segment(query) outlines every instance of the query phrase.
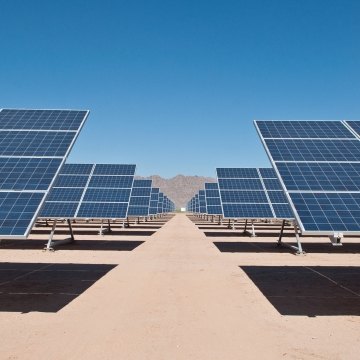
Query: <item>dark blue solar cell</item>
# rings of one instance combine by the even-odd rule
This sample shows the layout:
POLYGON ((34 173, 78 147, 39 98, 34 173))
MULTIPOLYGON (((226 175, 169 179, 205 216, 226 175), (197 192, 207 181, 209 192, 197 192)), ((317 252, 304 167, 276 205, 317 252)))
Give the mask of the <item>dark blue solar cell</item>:
POLYGON ((149 197, 131 197, 130 200, 130 205, 141 206, 149 206, 149 201, 150 201, 149 197))
POLYGON ((38 132, 32 131, 0 131, 0 154, 3 156, 57 156, 61 157, 65 156, 74 138, 74 132, 52 132, 42 131, 38 132))
POLYGON ((360 191, 360 163, 281 163, 277 164, 281 176, 286 187, 289 191, 294 190, 308 190, 317 191, 321 190, 326 191, 360 191))
POLYGON ((78 206, 78 202, 49 202, 47 201, 42 208, 40 212, 39 216, 45 218, 74 218, 78 206))
POLYGON ((276 140, 267 139, 269 140, 265 140, 272 157, 273 157, 274 161, 349 161, 357 161, 360 157, 360 141, 356 140, 276 140))
POLYGON ((133 186, 133 187, 140 188, 151 188, 152 182, 152 180, 146 180, 134 179, 133 186))
POLYGON ((159 194, 159 190, 161 189, 158 188, 152 188, 151 192, 152 190, 152 193, 156 193, 159 194))
POLYGON ((80 201, 81 198, 83 193, 83 189, 81 188, 52 188, 48 196, 47 195, 46 201, 62 201, 67 202, 71 201, 76 202, 80 201))
POLYGON ((219 178, 258 178, 259 176, 256 168, 217 168, 216 170, 218 179, 219 178))
POLYGON ((272 218, 274 217, 269 204, 223 204, 223 213, 225 218, 244 218, 248 219, 255 218, 272 218))
POLYGON ((156 215, 158 213, 157 209, 157 205, 156 207, 150 207, 149 210, 149 215, 156 215))
MULTIPOLYGON (((149 197, 151 194, 151 189, 149 188, 133 188, 132 191, 131 195, 134 196, 145 196, 149 197)), ((158 194, 155 195, 158 196, 158 194)))
POLYGON ((56 179, 54 183, 53 187, 75 187, 84 188, 86 185, 88 180, 88 176, 64 175, 59 175, 56 179))
POLYGON ((132 188, 133 178, 132 176, 92 176, 91 181, 90 179, 89 187, 97 187, 102 188, 100 187, 109 188, 132 188))
POLYGON ((151 200, 155 200, 157 203, 158 199, 158 193, 152 193, 151 196, 151 200))
POLYGON ((222 189, 228 189, 247 190, 263 190, 263 187, 261 182, 260 179, 219 179, 219 188, 222 189))
POLYGON ((282 187, 280 181, 277 179, 263 179, 264 185, 267 191, 268 190, 282 190, 282 187))
POLYGON ((268 203, 268 201, 266 196, 265 191, 242 191, 226 190, 222 190, 221 193, 221 199, 223 204, 226 203, 268 203))
POLYGON ((339 121, 255 121, 261 133, 264 138, 354 138, 354 135, 339 121))
POLYGON ((47 190, 51 183, 61 163, 62 159, 36 158, 0 158, 0 189, 9 190, 47 190))
POLYGON ((113 218, 122 219, 126 218, 126 216, 128 205, 127 203, 98 203, 100 202, 93 203, 83 202, 81 205, 77 214, 77 218, 107 218, 111 219, 113 218))
POLYGON ((360 135, 360 121, 346 121, 346 123, 358 134, 356 135, 360 135))
POLYGON ((288 201, 284 192, 282 191, 268 191, 267 193, 272 204, 273 203, 288 203, 288 201))
POLYGON ((207 206, 207 214, 212 215, 222 215, 222 207, 220 206, 215 206, 209 205, 211 206, 207 206))
POLYGON ((44 196, 44 193, 16 192, 0 192, 0 235, 7 236, 5 235, 14 236, 26 236, 30 230, 31 222, 44 196))
POLYGON ((275 170, 272 168, 260 168, 259 170, 262 178, 277 178, 277 176, 275 170))
POLYGON ((136 165, 130 164, 97 164, 94 171, 94 175, 134 175, 135 173, 136 165))
POLYGON ((112 189, 100 188, 102 189, 87 188, 83 201, 90 202, 128 202, 130 197, 130 189, 112 189))
POLYGON ((34 129, 39 130, 70 130, 77 131, 87 115, 87 111, 61 110, 27 110, 3 109, 0 113, 0 129, 13 129, 30 130, 34 129))
POLYGON ((206 190, 206 198, 218 198, 220 197, 219 190, 206 190))
POLYGON ((221 205, 221 203, 220 198, 207 198, 206 201, 207 206, 221 205))
POLYGON ((218 184, 216 183, 205 183, 205 190, 218 190, 218 184))
POLYGON ((293 219, 294 217, 294 215, 289 204, 272 204, 273 210, 274 208, 275 216, 276 218, 289 219, 293 219))
POLYGON ((148 216, 149 214, 149 207, 143 206, 129 206, 128 211, 128 216, 148 216))
POLYGON ((90 175, 91 172, 93 167, 93 164, 64 164, 62 168, 61 169, 60 174, 75 175, 90 175))
POLYGON ((290 193, 290 196, 299 216, 306 231, 325 231, 329 232, 354 231, 360 231, 360 193, 290 193))

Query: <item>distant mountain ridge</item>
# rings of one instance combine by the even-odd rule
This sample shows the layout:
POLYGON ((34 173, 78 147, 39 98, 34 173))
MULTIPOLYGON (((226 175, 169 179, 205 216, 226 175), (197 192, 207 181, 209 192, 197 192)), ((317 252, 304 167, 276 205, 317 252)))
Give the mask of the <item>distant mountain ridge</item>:
POLYGON ((216 178, 197 176, 192 176, 178 175, 172 178, 166 179, 158 175, 153 175, 149 177, 136 177, 143 179, 153 179, 153 187, 159 187, 170 199, 174 201, 177 209, 186 206, 187 202, 191 199, 197 191, 204 188, 204 182, 216 182, 216 178))

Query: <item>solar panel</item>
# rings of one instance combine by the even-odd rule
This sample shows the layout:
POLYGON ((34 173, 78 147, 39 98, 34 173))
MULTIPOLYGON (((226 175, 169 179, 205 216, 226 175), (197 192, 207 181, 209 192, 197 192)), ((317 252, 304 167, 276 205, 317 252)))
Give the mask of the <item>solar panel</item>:
POLYGON ((317 233, 331 235, 338 232, 344 232, 358 234, 360 230, 360 143, 359 139, 360 121, 255 121, 255 125, 274 168, 277 173, 301 231, 305 234, 317 233))
POLYGON ((0 182, 0 238, 26 238, 30 231, 34 222, 55 178, 69 153, 88 115, 88 111, 62 110, 29 110, 1 109, 0 114, 0 171, 1 175, 0 182))
MULTIPOLYGON (((293 214, 285 196, 280 183, 272 169, 262 168, 217 168, 218 183, 220 194, 220 204, 222 207, 222 213, 225 218, 242 218, 246 219, 263 218, 274 218, 289 219, 293 218, 293 214)), ((215 190, 209 189, 208 193, 215 190)))
POLYGON ((218 185, 217 183, 205 183, 205 187, 206 207, 206 213, 209 215, 222 215, 222 210, 220 196, 218 185))
POLYGON ((152 188, 151 190, 151 194, 149 210, 149 215, 157 215, 158 213, 158 207, 159 193, 160 189, 158 188, 152 188))
POLYGON ((112 218, 121 219, 125 219, 127 216, 131 191, 133 185, 135 169, 135 165, 109 164, 65 164, 61 171, 52 188, 41 211, 40 216, 44 218, 90 218, 107 219, 112 218))
POLYGON ((134 180, 128 211, 128 216, 149 216, 149 211, 151 196, 151 192, 152 180, 141 180, 138 179, 134 180))

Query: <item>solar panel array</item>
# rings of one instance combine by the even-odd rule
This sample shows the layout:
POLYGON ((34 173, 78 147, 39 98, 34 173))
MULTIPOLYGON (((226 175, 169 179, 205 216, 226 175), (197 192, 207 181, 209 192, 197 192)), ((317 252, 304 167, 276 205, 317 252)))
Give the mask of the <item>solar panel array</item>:
POLYGON ((206 213, 209 215, 222 215, 222 211, 220 195, 218 184, 219 183, 205 183, 205 191, 206 209, 206 213))
POLYGON ((139 180, 135 179, 133 184, 128 211, 128 216, 145 216, 145 217, 149 215, 149 210, 151 194, 152 190, 151 185, 152 187, 152 180, 139 180))
POLYGON ((160 188, 152 188, 151 191, 151 195, 149 211, 149 215, 157 215, 158 213, 158 204, 160 188))
POLYGON ((88 111, 62 110, 27 110, 1 109, 0 114, 0 171, 1 175, 0 184, 0 238, 25 238, 29 233, 45 198, 58 172, 69 153, 88 115, 88 111))
POLYGON ((220 194, 220 196, 224 218, 248 219, 263 218, 273 218, 290 219, 294 217, 281 186, 274 170, 270 168, 216 168, 220 194))
POLYGON ((344 232, 358 234, 360 230, 360 121, 255 121, 255 125, 274 168, 281 181, 302 233, 315 233, 332 234, 336 232, 344 232))
POLYGON ((65 164, 55 182, 47 198, 44 206, 39 215, 44 218, 65 218, 69 219, 76 218, 119 219, 125 219, 127 215, 136 166, 135 165, 109 164, 65 164))

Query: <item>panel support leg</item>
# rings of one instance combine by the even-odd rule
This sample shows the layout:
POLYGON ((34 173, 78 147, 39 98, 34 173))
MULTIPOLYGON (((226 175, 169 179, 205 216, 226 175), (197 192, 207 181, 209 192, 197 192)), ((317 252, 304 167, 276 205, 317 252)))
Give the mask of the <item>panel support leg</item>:
POLYGON ((284 246, 289 248, 295 251, 296 255, 303 255, 307 254, 303 251, 297 224, 295 221, 293 223, 295 236, 297 244, 297 246, 295 246, 285 243, 282 242, 283 230, 283 228, 285 224, 285 220, 284 220, 281 234, 280 235, 278 242, 278 246, 284 246))
POLYGON ((73 243, 75 240, 74 234, 72 226, 70 219, 67 220, 67 221, 69 228, 70 233, 70 237, 66 239, 62 240, 53 241, 53 239, 55 232, 57 220, 54 220, 53 226, 50 234, 48 242, 45 248, 43 249, 46 251, 55 251, 55 246, 58 246, 73 243))

